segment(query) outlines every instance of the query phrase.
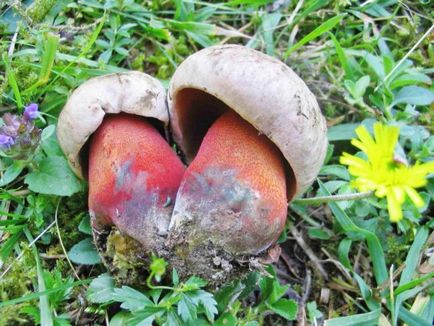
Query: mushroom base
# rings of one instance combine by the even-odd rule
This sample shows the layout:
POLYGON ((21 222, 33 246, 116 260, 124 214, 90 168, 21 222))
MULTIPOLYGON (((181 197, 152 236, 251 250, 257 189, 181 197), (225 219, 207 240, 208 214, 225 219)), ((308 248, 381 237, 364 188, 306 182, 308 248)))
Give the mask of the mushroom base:
POLYGON ((151 255, 143 250, 143 246, 137 241, 127 235, 123 234, 114 226, 106 226, 100 230, 93 230, 94 241, 103 263, 114 278, 118 284, 142 287, 146 283, 146 279, 148 275, 148 267, 150 263, 150 259, 151 255))
POLYGON ((195 237, 194 224, 190 221, 185 221, 169 233, 169 237, 166 243, 170 249, 169 251, 170 255, 166 258, 171 266, 176 269, 181 278, 185 279, 192 275, 195 275, 207 280, 212 287, 217 287, 230 281, 244 277, 252 270, 264 271, 264 264, 268 264, 276 261, 280 254, 280 248, 277 244, 266 251, 257 255, 241 254, 234 254, 227 251, 220 245, 215 243, 212 239, 203 240, 203 237, 195 237))
POLYGON ((149 269, 152 254, 165 259, 169 265, 167 270, 176 269, 181 280, 186 280, 192 275, 198 276, 208 281, 210 287, 216 288, 233 280, 244 277, 251 271, 264 271, 264 265, 277 261, 280 254, 280 248, 277 244, 259 255, 235 255, 226 251, 220 246, 215 244, 210 240, 192 246, 191 225, 187 222, 174 231, 170 233, 168 238, 157 243, 152 253, 146 250, 141 243, 125 234, 121 233, 115 226, 107 226, 97 229, 93 229, 94 242, 103 262, 118 284, 134 286, 140 288, 144 286, 149 275, 149 269))

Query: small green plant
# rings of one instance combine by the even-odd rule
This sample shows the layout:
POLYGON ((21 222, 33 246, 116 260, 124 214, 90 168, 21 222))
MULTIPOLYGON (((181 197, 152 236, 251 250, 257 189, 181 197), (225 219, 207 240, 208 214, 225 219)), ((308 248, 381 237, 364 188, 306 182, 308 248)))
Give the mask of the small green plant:
POLYGON ((154 321, 158 324, 163 325, 173 325, 190 324, 199 320, 203 322, 213 322, 214 318, 217 313, 217 304, 212 294, 203 289, 207 283, 203 280, 196 277, 192 277, 185 282, 180 282, 175 269, 172 273, 172 287, 164 286, 155 286, 151 284, 153 278, 158 281, 164 275, 166 263, 161 258, 154 258, 151 264, 151 273, 148 280, 149 291, 145 292, 141 292, 127 286, 116 288, 113 280, 109 275, 105 274, 101 275, 91 283, 88 293, 88 297, 91 302, 102 304, 117 302, 121 303, 121 308, 126 311, 114 316, 114 319, 122 318, 133 324, 144 324, 151 325, 154 321))
POLYGON ((274 313, 286 320, 295 320, 298 306, 295 300, 283 298, 290 287, 279 284, 274 269, 270 266, 265 275, 261 276, 253 272, 246 280, 238 281, 222 289, 214 295, 204 289, 208 282, 193 276, 184 282, 180 282, 176 270, 172 270, 172 286, 152 285, 153 280, 160 282, 165 274, 166 262, 160 258, 154 257, 150 266, 151 270, 147 283, 148 291, 139 291, 127 286, 116 287, 113 278, 107 274, 102 274, 91 282, 88 292, 88 299, 92 302, 103 306, 118 302, 123 310, 114 316, 112 321, 122 320, 133 325, 157 323, 159 325, 191 325, 199 323, 203 325, 208 325, 214 323, 221 325, 237 323, 241 324, 261 320, 263 315, 274 313), (247 313, 243 311, 241 300, 248 297, 256 289, 260 290, 261 299, 256 306, 250 307, 247 313))
POLYGON ((121 20, 119 16, 112 16, 109 22, 109 28, 103 32, 106 40, 102 39, 98 39, 95 44, 105 50, 99 55, 99 60, 103 61, 104 63, 108 63, 111 58, 113 62, 118 62, 129 55, 129 51, 126 49, 131 46, 133 41, 130 34, 131 29, 137 25, 133 23, 125 24, 121 24, 121 20), (116 54, 114 58, 112 58, 114 52, 116 54))

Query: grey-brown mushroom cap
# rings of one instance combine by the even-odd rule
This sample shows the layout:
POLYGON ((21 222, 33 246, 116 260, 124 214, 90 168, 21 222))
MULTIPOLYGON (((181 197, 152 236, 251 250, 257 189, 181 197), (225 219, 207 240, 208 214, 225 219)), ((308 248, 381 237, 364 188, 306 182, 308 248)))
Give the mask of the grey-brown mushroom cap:
POLYGON ((80 158, 80 152, 89 138, 102 123, 105 114, 116 114, 121 112, 158 119, 166 126, 169 120, 166 103, 166 93, 164 88, 158 80, 144 73, 132 71, 99 76, 88 80, 72 92, 59 117, 57 128, 57 135, 59 143, 73 170, 79 177, 84 178, 80 158))
MULTIPOLYGON (((192 55, 179 65, 170 83, 168 98, 171 129, 175 140, 184 151, 188 148, 181 123, 180 115, 176 108, 177 96, 182 89, 196 89, 207 93, 215 97, 235 111, 252 125, 261 133, 265 134, 280 150, 292 169, 296 180, 295 191, 295 196, 302 194, 314 181, 323 163, 327 147, 326 123, 315 98, 306 85, 287 65, 271 57, 252 49, 237 45, 226 45, 206 48, 192 55)), ((191 159, 191 153, 187 153, 187 159, 191 159)))

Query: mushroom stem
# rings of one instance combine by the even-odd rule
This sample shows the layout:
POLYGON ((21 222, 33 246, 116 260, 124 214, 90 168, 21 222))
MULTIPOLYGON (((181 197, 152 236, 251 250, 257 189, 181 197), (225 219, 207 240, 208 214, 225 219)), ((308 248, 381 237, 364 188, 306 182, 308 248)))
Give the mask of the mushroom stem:
POLYGON ((139 117, 125 114, 107 116, 91 139, 89 151, 89 208, 92 218, 92 224, 97 229, 105 225, 116 225, 120 231, 139 241, 144 245, 144 249, 153 250, 156 237, 164 235, 167 231, 172 209, 170 203, 175 198, 184 170, 183 164, 156 129, 147 121, 139 117))
POLYGON ((233 254, 258 254, 270 246, 278 237, 284 226, 287 213, 287 203, 285 169, 281 153, 265 135, 259 135, 257 130, 233 111, 227 111, 211 126, 203 140, 197 155, 185 172, 177 197, 170 228, 182 228, 182 223, 189 222, 190 244, 201 243, 211 240, 216 245, 233 254))

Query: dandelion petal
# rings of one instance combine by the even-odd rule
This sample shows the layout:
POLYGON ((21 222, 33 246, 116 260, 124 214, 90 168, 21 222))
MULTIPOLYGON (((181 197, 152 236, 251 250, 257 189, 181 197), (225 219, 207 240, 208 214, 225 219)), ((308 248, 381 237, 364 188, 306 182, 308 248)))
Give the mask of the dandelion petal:
POLYGON ((407 186, 406 185, 405 190, 406 192, 411 201, 412 201, 417 208, 419 208, 423 207, 425 203, 424 202, 422 198, 416 190, 411 187, 407 186))
POLYGON ((402 219, 402 213, 401 204, 400 204, 392 191, 389 191, 387 195, 387 204, 389 215, 391 222, 397 222, 402 219))

